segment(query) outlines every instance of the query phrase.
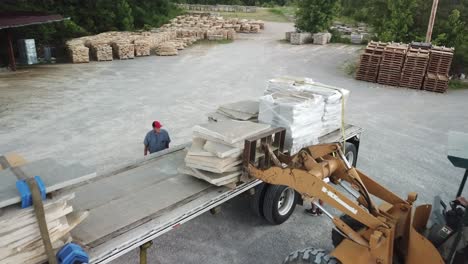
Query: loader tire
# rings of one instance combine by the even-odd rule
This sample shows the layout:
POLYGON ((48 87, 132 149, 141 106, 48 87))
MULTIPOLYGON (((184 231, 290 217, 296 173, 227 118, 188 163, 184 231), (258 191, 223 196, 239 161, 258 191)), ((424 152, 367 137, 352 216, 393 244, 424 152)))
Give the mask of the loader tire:
POLYGON ((269 185, 265 193, 263 205, 263 213, 266 220, 273 225, 277 225, 281 224, 287 220, 291 215, 294 211, 297 201, 298 196, 295 191, 291 188, 286 186, 278 185, 269 185))
POLYGON ((337 259, 329 255, 328 252, 322 249, 317 249, 310 247, 300 250, 294 251, 284 260, 283 264, 340 264, 341 262, 337 259))
POLYGON ((255 215, 259 217, 264 218, 263 209, 263 207, 265 192, 268 186, 264 183, 261 183, 254 187, 255 193, 250 199, 250 206, 252 211, 255 215))
MULTIPOLYGON (((355 231, 357 231, 365 227, 362 223, 359 222, 347 215, 342 215, 340 218, 340 219, 355 231)), ((343 235, 334 228, 332 230, 332 243, 335 248, 343 241, 344 237, 343 235)))
POLYGON ((352 167, 356 167, 357 161, 357 150, 356 146, 352 143, 348 142, 345 142, 345 152, 344 154, 347 159, 349 163, 352 167))

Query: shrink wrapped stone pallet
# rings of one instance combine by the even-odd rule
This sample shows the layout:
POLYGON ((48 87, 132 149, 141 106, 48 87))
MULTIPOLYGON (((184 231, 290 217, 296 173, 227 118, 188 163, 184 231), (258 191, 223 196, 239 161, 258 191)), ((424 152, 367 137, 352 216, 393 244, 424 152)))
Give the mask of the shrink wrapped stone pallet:
POLYGON ((313 39, 311 33, 304 33, 296 32, 292 32, 290 38, 290 43, 294 45, 301 45, 306 43, 310 43, 312 40, 313 39))
POLYGON ((270 80, 264 96, 260 98, 259 114, 258 118, 259 122, 286 128, 285 147, 293 154, 297 153, 301 148, 317 143, 319 137, 342 127, 342 117, 345 105, 349 94, 348 90, 338 88, 314 82, 310 79, 306 78, 280 78, 270 80))
POLYGON ((115 57, 122 60, 123 59, 133 59, 135 55, 135 53, 134 44, 122 42, 113 42, 112 45, 113 52, 115 57))

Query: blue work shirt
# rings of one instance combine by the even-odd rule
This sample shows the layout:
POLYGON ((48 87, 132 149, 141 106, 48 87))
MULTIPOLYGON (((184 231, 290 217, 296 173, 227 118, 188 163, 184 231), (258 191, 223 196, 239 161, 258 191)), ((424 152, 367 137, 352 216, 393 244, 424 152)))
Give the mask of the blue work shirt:
POLYGON ((158 133, 153 130, 149 131, 146 136, 144 140, 144 145, 149 147, 148 148, 150 153, 158 152, 167 148, 169 143, 171 141, 167 131, 163 129, 161 129, 159 133, 158 133))

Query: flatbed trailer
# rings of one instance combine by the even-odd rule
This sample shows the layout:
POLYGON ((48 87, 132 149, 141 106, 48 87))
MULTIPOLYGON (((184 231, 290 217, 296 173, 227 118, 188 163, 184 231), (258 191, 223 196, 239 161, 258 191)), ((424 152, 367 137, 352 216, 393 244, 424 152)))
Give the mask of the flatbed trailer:
MULTIPOLYGON (((288 205, 285 189, 272 188, 258 180, 252 180, 233 187, 215 186, 201 180, 177 172, 177 167, 184 165, 185 149, 190 144, 187 144, 156 153, 138 161, 100 175, 85 183, 61 190, 61 193, 75 192, 75 197, 71 202, 75 210, 90 210, 90 216, 72 231, 73 239, 83 246, 90 256, 90 263, 107 263, 113 260, 206 212, 243 193, 250 191, 253 208, 259 216, 266 218, 271 224, 279 224, 287 220, 294 210, 296 204, 299 200, 296 193, 288 205), (275 189, 273 208, 274 214, 282 216, 279 220, 263 215, 262 206, 266 193, 270 190, 275 189)), ((354 145, 348 151, 353 164, 356 161, 362 129, 352 125, 345 125, 344 132, 344 137, 347 143, 354 145)), ((343 142, 343 131, 337 130, 319 138, 319 143, 343 142)), ((272 197, 270 192, 268 200, 272 197)))

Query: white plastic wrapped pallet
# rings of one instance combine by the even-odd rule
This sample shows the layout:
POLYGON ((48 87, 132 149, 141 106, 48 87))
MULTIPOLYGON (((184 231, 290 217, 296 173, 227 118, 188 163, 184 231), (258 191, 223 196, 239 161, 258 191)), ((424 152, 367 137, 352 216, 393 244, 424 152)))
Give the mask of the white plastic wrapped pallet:
POLYGON ((297 152, 303 147, 316 143, 319 137, 342 127, 342 118, 344 115, 344 107, 349 96, 349 91, 344 89, 334 87, 314 82, 311 78, 283 77, 268 81, 268 86, 265 92, 265 96, 261 98, 260 103, 259 121, 277 126, 281 126, 287 128, 286 139, 286 147, 293 153, 297 152), (285 109, 293 109, 294 111, 288 111, 285 109))

